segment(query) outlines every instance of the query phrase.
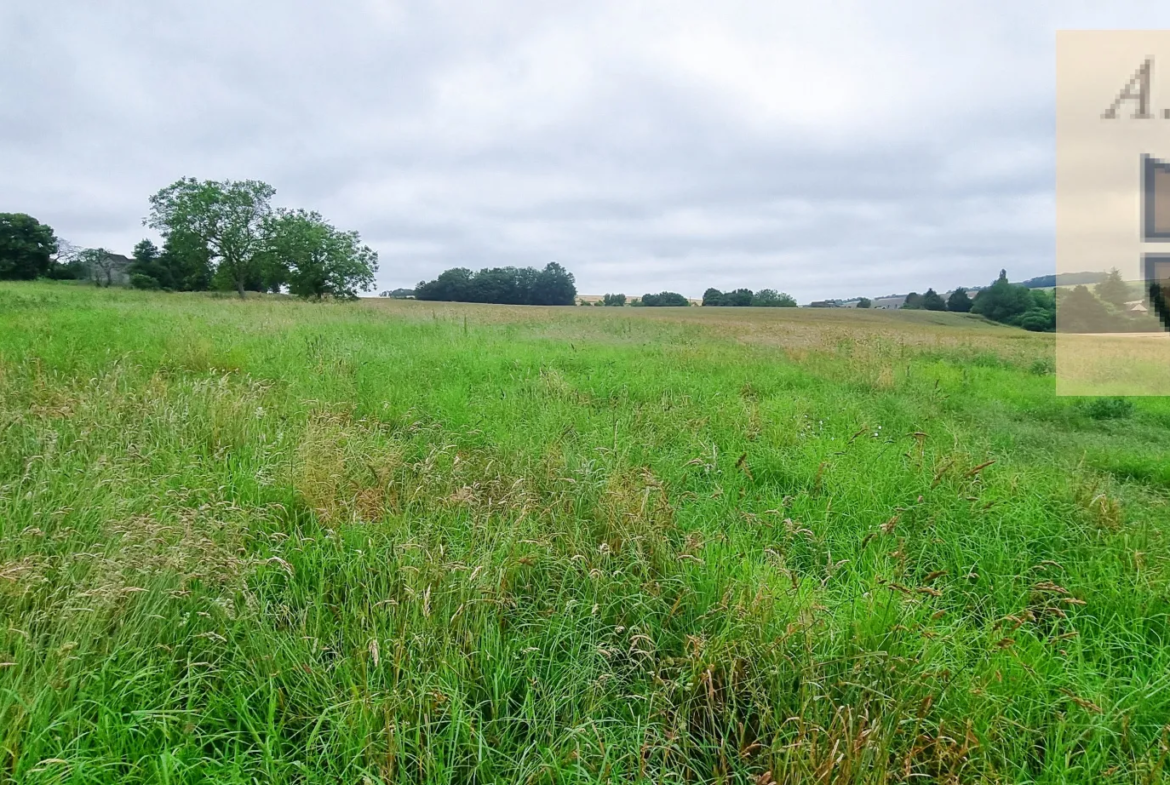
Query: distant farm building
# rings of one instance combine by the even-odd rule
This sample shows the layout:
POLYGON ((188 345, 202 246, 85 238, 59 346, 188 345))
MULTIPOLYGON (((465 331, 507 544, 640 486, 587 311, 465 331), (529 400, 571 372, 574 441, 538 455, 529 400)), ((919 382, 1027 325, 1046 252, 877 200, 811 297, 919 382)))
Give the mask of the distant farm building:
POLYGON ((876 309, 899 309, 905 304, 906 298, 905 294, 900 296, 893 296, 877 298, 873 299, 871 303, 871 308, 876 309))

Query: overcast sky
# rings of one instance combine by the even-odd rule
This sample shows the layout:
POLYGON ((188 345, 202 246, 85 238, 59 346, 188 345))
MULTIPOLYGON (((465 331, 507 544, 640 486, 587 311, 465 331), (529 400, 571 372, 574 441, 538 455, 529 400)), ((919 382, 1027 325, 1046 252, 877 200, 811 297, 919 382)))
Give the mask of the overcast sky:
POLYGON ((1170 28, 1170 8, 1164 2, 829 2, 640 0, 411 2, 387 0, 103 0, 7 0, 0 4, 0 212, 29 212, 75 243, 128 253, 142 236, 148 196, 181 176, 265 180, 277 188, 276 204, 318 210, 340 228, 357 230, 380 255, 379 289, 411 285, 453 266, 535 265, 557 260, 575 273, 580 293, 675 291, 698 297, 707 286, 781 289, 803 300, 987 284, 1005 266, 1014 281, 1053 271, 1054 31, 1060 28, 1170 28))

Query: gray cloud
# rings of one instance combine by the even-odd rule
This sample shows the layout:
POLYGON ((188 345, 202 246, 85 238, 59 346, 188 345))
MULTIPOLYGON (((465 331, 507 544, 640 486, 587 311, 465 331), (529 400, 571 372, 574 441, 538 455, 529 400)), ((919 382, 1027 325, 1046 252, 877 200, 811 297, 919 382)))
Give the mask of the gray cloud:
POLYGON ((1170 10, 1146 3, 937 3, 592 2, 432 2, 265 0, 230 2, 15 0, 0 8, 0 210, 31 212, 74 242, 127 252, 142 236, 148 195, 181 176, 264 179, 276 186, 278 203, 317 209, 343 228, 356 228, 381 255, 381 288, 412 284, 451 266, 563 263, 575 272, 582 292, 680 290, 694 297, 708 286, 784 288, 803 300, 987 282, 1004 266, 1017 278, 1053 270, 1053 34, 1058 27, 1159 27, 1170 21, 1170 10))

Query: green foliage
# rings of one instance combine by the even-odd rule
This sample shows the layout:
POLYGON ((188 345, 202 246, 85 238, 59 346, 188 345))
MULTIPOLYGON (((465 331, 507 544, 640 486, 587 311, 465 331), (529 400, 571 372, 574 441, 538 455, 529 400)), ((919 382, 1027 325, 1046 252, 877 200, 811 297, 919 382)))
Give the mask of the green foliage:
POLYGON ((53 255, 57 252, 57 241, 51 227, 26 214, 20 213, 0 213, 0 280, 30 280, 49 274, 53 255))
POLYGON ((210 288, 214 273, 211 256, 207 245, 191 234, 180 232, 172 232, 165 239, 158 261, 159 267, 167 271, 172 282, 172 288, 183 291, 205 291, 210 288))
POLYGON ((1126 419, 1133 415, 1135 408, 1133 403, 1130 399, 1122 397, 1099 397, 1095 398, 1082 400, 1080 404, 1085 415, 1095 420, 1103 420, 1126 419))
POLYGON ((916 292, 910 292, 907 296, 902 306, 902 309, 909 310, 919 310, 923 309, 923 295, 916 292))
POLYGON ((601 303, 603 306, 616 307, 621 307, 626 305, 626 294, 605 294, 601 303))
POLYGON ((929 288, 922 298, 921 305, 923 309, 934 311, 943 311, 947 310, 947 306, 941 295, 938 294, 933 288, 929 288))
POLYGON ((657 294, 647 294, 643 295, 640 301, 635 301, 634 305, 638 305, 646 307, 667 307, 690 306, 689 299, 678 293, 665 291, 657 294))
POLYGON ((1024 286, 1011 284, 1007 278, 1006 271, 1001 270, 999 277, 992 285, 978 292, 972 303, 971 312, 982 315, 990 320, 1023 327, 1027 329, 1049 331, 1055 328, 1055 302, 1041 290, 1030 290, 1024 286), (1050 312, 1044 314, 1038 311, 1050 312))
POLYGON ((702 306, 720 306, 743 307, 748 306, 771 307, 796 307, 796 302, 790 295, 771 289, 762 289, 753 294, 750 289, 742 288, 726 293, 714 288, 710 288, 703 293, 702 306))
POLYGON ((1103 280, 1094 286, 1093 292, 1099 300, 1110 305, 1119 310, 1123 310, 1127 301, 1131 299, 1129 288, 1122 278, 1118 269, 1114 266, 1103 280))
POLYGON ((1114 317, 1103 303, 1084 285, 1077 285, 1074 289, 1062 298, 1060 308, 1060 330, 1068 332, 1081 333, 1109 332, 1115 325, 1114 317))
POLYGON ((243 298, 247 286, 261 277, 260 262, 266 243, 265 230, 272 213, 270 201, 276 190, 269 185, 259 181, 202 181, 192 178, 183 178, 150 197, 150 212, 146 225, 161 232, 165 239, 176 233, 198 241, 206 247, 217 268, 243 298))
POLYGON ((872 303, 870 299, 865 297, 861 297, 858 301, 856 307, 862 309, 867 309, 872 307, 872 303))
POLYGON ((162 261, 162 254, 155 244, 148 239, 144 239, 135 246, 133 260, 128 270, 131 287, 141 289, 154 289, 158 288, 171 289, 176 288, 174 277, 171 270, 162 261))
POLYGON ((361 244, 358 232, 340 232, 315 212, 281 209, 265 228, 267 242, 261 267, 265 274, 263 285, 272 291, 286 284, 292 294, 302 297, 318 299, 324 296, 346 299, 354 299, 359 291, 368 291, 373 287, 377 264, 377 253, 361 244))
POLYGON ((474 273, 466 268, 455 268, 445 271, 432 281, 419 283, 415 290, 416 298, 420 300, 469 302, 521 305, 574 305, 576 298, 574 276, 554 261, 540 271, 533 268, 486 268, 474 273))
POLYGON ((160 284, 157 278, 152 276, 140 273, 130 273, 130 287, 141 290, 155 290, 160 288, 160 284))
POLYGON ((916 319, 895 313, 783 312, 533 310, 377 301, 325 308, 285 298, 226 304, 201 296, 17 282, 0 285, 0 774, 7 783, 530 783, 1157 783, 1165 779, 1170 660, 1167 623, 1170 400, 1135 398, 1127 416, 1096 419, 1031 370, 1052 360, 1052 340, 966 318, 916 319))
POLYGON ((954 290, 948 298, 946 305, 946 309, 953 312, 964 313, 970 312, 972 306, 972 302, 965 288, 960 287, 954 290))
POLYGON ((791 295, 771 289, 761 289, 752 296, 751 305, 762 307, 797 307, 796 301, 791 295))
POLYGON ((558 263, 551 262, 537 275, 532 293, 532 304, 541 305, 571 305, 577 293, 574 276, 558 263))

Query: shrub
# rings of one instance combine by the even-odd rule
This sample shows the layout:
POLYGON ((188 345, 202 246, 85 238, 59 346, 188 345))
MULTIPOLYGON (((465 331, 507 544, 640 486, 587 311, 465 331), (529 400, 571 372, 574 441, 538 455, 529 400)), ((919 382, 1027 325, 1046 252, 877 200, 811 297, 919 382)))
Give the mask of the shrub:
POLYGON ((135 273, 130 276, 130 284, 132 288, 144 290, 155 290, 160 288, 159 280, 151 276, 139 273, 135 273))
POLYGON ((1119 397, 1104 397, 1082 402, 1084 413, 1089 417, 1096 420, 1117 419, 1123 419, 1131 416, 1134 409, 1133 402, 1127 398, 1119 397))

